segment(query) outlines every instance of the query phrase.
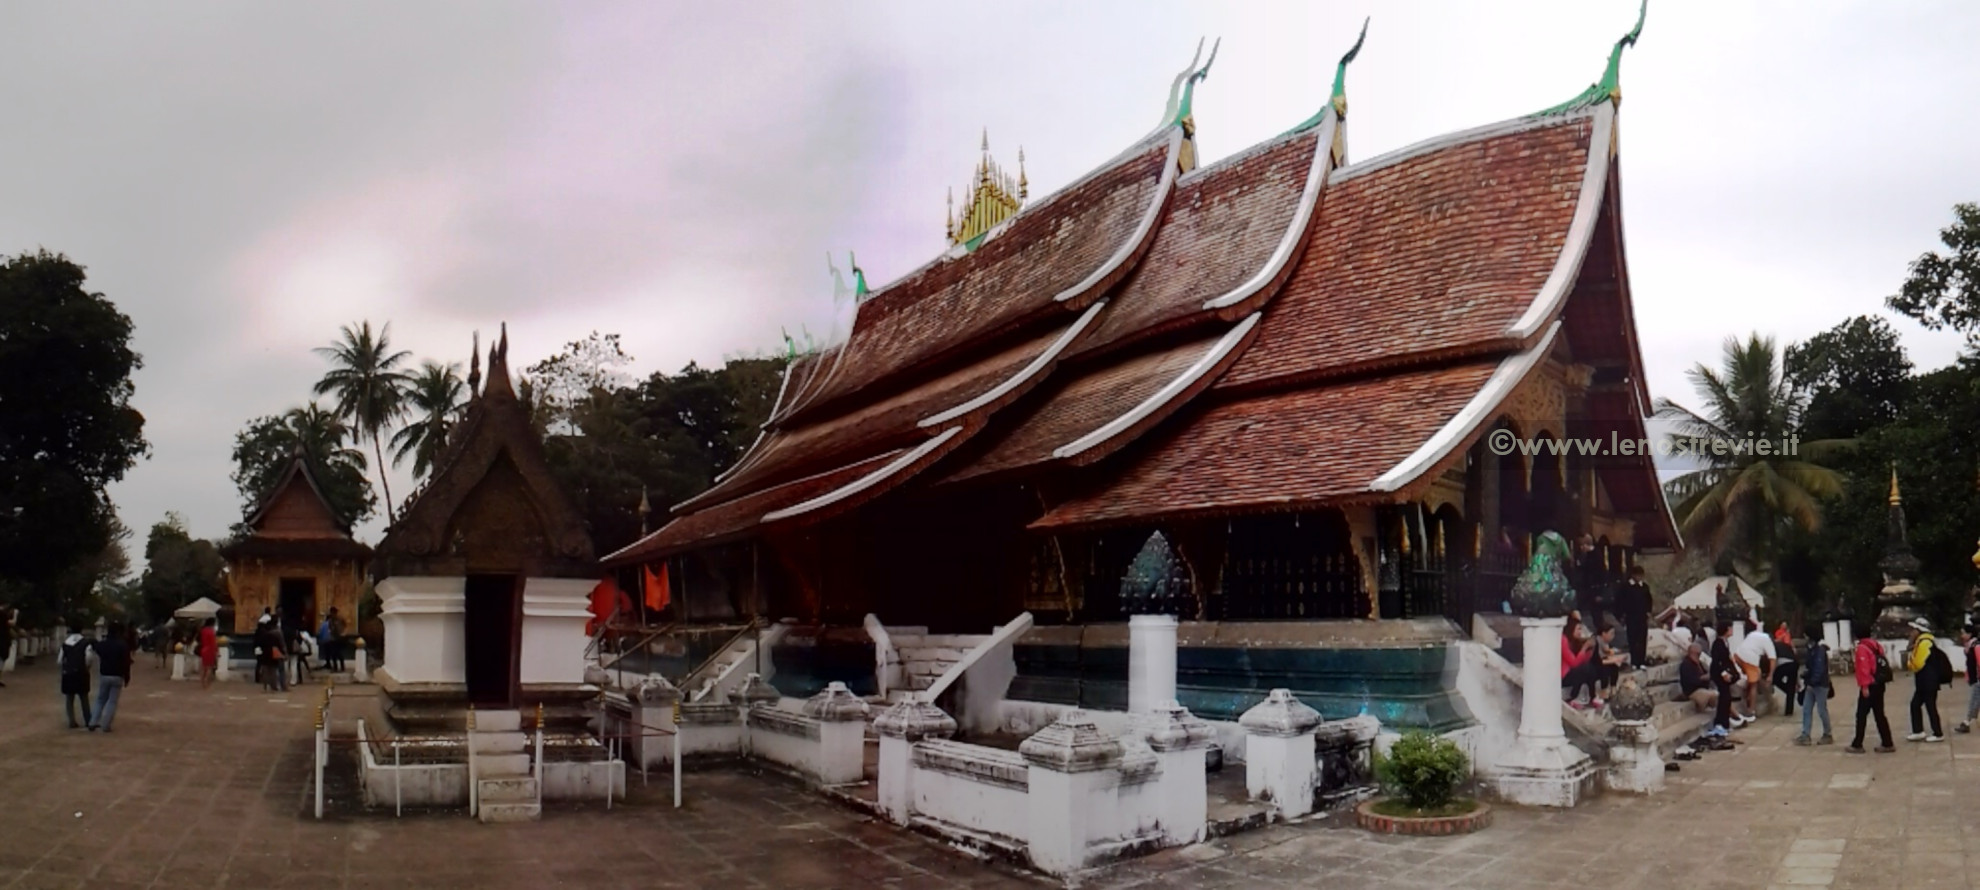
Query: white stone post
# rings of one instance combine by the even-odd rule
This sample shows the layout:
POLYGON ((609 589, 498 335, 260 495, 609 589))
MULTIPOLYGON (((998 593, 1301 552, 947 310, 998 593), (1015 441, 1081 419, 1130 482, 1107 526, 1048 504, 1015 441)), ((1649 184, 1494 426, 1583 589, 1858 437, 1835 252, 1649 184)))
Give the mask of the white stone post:
POLYGON ((1210 726, 1172 700, 1159 715, 1160 722, 1148 736, 1147 743, 1158 759, 1161 808, 1161 821, 1167 845, 1189 844, 1203 840, 1207 819, 1206 750, 1213 736, 1210 726))
POLYGON ((639 728, 640 736, 635 741, 635 749, 642 767, 671 759, 672 752, 676 750, 669 735, 677 737, 678 729, 675 719, 675 708, 680 699, 680 691, 662 676, 652 676, 629 692, 628 697, 632 710, 632 722, 639 728))
POLYGON ((1029 765, 1028 820, 1028 849, 1033 866, 1050 874, 1063 876, 1086 866, 1089 843, 1103 838, 1108 820, 1116 806, 1122 748, 1120 740, 1104 735, 1085 711, 1075 708, 1064 712, 1056 721, 1022 742, 1019 751, 1029 765))
POLYGON ((817 780, 824 785, 858 784, 864 777, 864 732, 870 709, 865 701, 852 694, 843 682, 831 681, 826 689, 804 702, 802 713, 819 721, 820 745, 817 780))
POLYGON ((231 657, 230 640, 226 635, 218 635, 216 639, 217 657, 215 679, 223 682, 229 680, 231 675, 230 666, 231 657))
POLYGON ((186 680, 186 655, 183 643, 173 643, 171 680, 178 681, 186 680))
POLYGON ((1286 688, 1271 690, 1266 700, 1241 714, 1239 723, 1246 733, 1246 787, 1250 799, 1270 801, 1282 819, 1296 818, 1312 811, 1318 775, 1314 734, 1321 721, 1320 713, 1300 702, 1286 688))
POLYGON ((353 680, 358 683, 370 683, 370 671, 368 661, 368 650, 364 638, 360 637, 354 641, 354 661, 353 680))
POLYGON ((1178 619, 1172 615, 1160 614, 1138 615, 1129 617, 1130 646, 1129 651, 1129 696, 1128 709, 1131 714, 1143 714, 1163 709, 1169 703, 1175 700, 1178 619))
POLYGON ((1565 617, 1521 618, 1524 650, 1522 719, 1517 739, 1491 770, 1499 794, 1510 802, 1541 806, 1572 806, 1593 788, 1594 766, 1588 755, 1568 743, 1561 725, 1561 641, 1565 617))
POLYGON ((877 783, 878 802, 889 820, 902 825, 907 825, 913 814, 912 764, 912 746, 925 738, 947 739, 954 734, 958 725, 951 717, 933 704, 919 699, 918 693, 909 693, 907 697, 896 703, 874 720, 874 727, 880 741, 877 783))

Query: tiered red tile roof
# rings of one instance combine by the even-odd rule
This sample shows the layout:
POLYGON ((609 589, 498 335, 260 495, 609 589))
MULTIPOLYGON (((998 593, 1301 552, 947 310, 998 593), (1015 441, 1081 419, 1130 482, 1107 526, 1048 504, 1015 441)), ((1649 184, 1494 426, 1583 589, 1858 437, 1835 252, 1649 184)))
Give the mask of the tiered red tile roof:
MULTIPOLYGON (((1601 355, 1628 383, 1601 405, 1609 427, 1641 430, 1642 373, 1629 314, 1612 158, 1615 106, 1607 101, 1459 133, 1336 170, 1338 115, 1177 179, 1173 173, 1180 132, 1157 132, 1099 172, 1018 215, 974 253, 952 253, 864 302, 847 345, 793 365, 769 429, 738 470, 708 494, 679 506, 674 524, 606 560, 624 565, 743 535, 770 524, 816 522, 901 485, 944 486, 1056 472, 1070 494, 1033 526, 1056 529, 1400 499, 1403 488, 1474 442, 1511 388, 1557 345, 1582 360, 1601 355), (819 495, 817 486, 857 479, 858 499, 819 495)), ((1648 459, 1602 471, 1619 509, 1638 517, 1640 546, 1676 543, 1648 459)))

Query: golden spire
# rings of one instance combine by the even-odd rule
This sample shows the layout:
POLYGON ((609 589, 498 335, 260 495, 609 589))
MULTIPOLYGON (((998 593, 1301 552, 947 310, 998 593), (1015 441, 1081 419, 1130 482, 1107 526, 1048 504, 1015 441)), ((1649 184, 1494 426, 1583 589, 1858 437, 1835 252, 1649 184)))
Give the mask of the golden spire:
POLYGON ((1893 506, 1899 505, 1902 503, 1895 463, 1893 462, 1891 472, 1891 482, 1888 503, 1893 506))
POLYGON ((945 232, 952 245, 964 245, 972 248, 983 235, 1018 213, 1028 195, 1028 180, 1024 175, 1022 152, 1020 148, 1020 174, 1014 181, 989 154, 987 131, 985 127, 980 144, 980 156, 970 194, 959 211, 955 208, 952 189, 945 232))

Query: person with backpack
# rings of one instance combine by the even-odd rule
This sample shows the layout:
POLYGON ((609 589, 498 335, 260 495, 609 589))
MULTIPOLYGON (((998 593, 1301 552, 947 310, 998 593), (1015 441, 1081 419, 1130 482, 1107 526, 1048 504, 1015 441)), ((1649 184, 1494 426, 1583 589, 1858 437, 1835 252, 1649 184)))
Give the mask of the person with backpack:
POLYGON ((1829 670, 1829 654, 1820 627, 1807 629, 1808 648, 1804 661, 1801 691, 1803 708, 1801 734, 1794 739, 1794 744, 1800 746, 1834 744, 1827 701, 1833 692, 1829 670), (1819 710, 1823 731, 1819 741, 1811 742, 1812 718, 1819 710))
POLYGON ((100 674, 96 698, 96 719, 89 725, 92 731, 110 732, 122 691, 131 682, 132 653, 123 625, 119 623, 112 623, 103 639, 97 642, 94 648, 100 667, 100 674))
POLYGON ((69 634, 62 643, 57 655, 61 692, 64 697, 65 711, 70 729, 78 729, 93 722, 90 698, 92 689, 91 664, 95 657, 88 640, 80 632, 69 634), (75 711, 79 701, 82 712, 82 724, 77 723, 75 711))
POLYGON ((1963 629, 1959 641, 1965 656, 1965 674, 1969 682, 1969 704, 1966 718, 1953 728, 1955 732, 1963 734, 1969 733, 1975 720, 1980 718, 1980 628, 1968 623, 1963 629))
POLYGON ((1845 753, 1862 754, 1867 718, 1874 716, 1881 744, 1874 750, 1878 753, 1893 753, 1895 748, 1884 706, 1884 693, 1892 678, 1892 670, 1881 644, 1867 636, 1865 627, 1859 626, 1854 630, 1858 637, 1853 660, 1854 673, 1859 689, 1859 696, 1856 710, 1854 739, 1845 753))
POLYGON ((1944 738, 1936 697, 1940 686, 1948 684, 1951 679, 1950 661, 1938 647, 1928 621, 1922 617, 1912 620, 1907 667, 1914 672, 1914 694, 1910 703, 1911 733, 1905 738, 1909 741, 1943 742, 1944 738), (1929 736, 1926 731, 1925 716, 1929 716, 1929 736))

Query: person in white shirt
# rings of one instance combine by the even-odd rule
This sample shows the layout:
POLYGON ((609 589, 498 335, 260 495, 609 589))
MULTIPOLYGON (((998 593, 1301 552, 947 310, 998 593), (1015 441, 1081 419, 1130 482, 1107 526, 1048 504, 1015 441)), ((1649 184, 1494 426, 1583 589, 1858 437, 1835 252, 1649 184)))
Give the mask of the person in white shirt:
POLYGON ((1733 655, 1744 673, 1746 684, 1743 703, 1749 718, 1757 716, 1756 706, 1758 697, 1770 674, 1770 664, 1775 652, 1775 647, 1771 637, 1757 626, 1739 641, 1733 655))

